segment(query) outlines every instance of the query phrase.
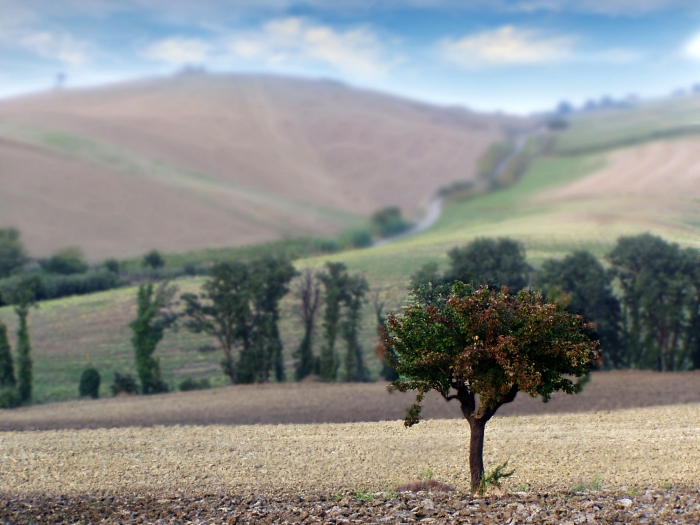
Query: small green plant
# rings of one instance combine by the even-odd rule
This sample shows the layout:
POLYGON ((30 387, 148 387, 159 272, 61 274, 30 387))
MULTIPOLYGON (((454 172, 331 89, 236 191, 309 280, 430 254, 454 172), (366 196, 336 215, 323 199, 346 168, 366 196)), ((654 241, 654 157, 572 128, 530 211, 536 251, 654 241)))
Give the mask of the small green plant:
POLYGON ((576 484, 573 488, 573 492, 578 493, 592 491, 598 491, 602 490, 602 482, 600 476, 597 471, 593 478, 590 482, 580 482, 576 484))
POLYGON ((508 459, 503 464, 499 465, 491 471, 485 473, 482 478, 481 485, 479 492, 482 496, 490 487, 500 488, 502 480, 514 475, 515 470, 507 471, 508 459))
POLYGON ((530 485, 526 482, 522 482, 515 488, 515 492, 525 492, 528 490, 529 486, 530 485))
POLYGON ((383 492, 387 498, 392 499, 394 499, 398 497, 397 486, 399 485, 395 482, 391 483, 386 483, 383 488, 383 492))
POLYGON ((638 486, 637 486, 627 490, 626 493, 631 497, 637 497, 642 494, 642 488, 638 486))
POLYGON ((101 379, 99 372, 95 368, 91 367, 83 371, 80 379, 79 388, 79 393, 80 397, 90 397, 96 400, 99 396, 99 390, 101 379))
POLYGON ((427 468, 419 474, 419 478, 421 481, 428 482, 432 480, 434 473, 432 469, 431 468, 427 468))
POLYGON ((672 484, 668 481, 661 485, 661 489, 665 490, 669 490, 672 488, 672 484))
POLYGON ((358 489, 356 493, 356 497, 358 500, 365 501, 370 501, 374 500, 374 496, 372 492, 364 490, 365 489, 358 489))
POLYGON ((339 501, 342 499, 343 495, 339 492, 334 492, 332 496, 335 501, 339 501))

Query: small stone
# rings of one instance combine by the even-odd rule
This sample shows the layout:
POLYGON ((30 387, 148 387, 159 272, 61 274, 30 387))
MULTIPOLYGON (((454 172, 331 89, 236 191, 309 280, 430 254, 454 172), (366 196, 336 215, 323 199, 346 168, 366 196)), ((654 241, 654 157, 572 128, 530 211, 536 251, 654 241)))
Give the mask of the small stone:
POLYGON ((623 507, 629 507, 631 504, 632 506, 632 500, 631 500, 627 498, 623 498, 619 500, 618 499, 618 504, 623 507))

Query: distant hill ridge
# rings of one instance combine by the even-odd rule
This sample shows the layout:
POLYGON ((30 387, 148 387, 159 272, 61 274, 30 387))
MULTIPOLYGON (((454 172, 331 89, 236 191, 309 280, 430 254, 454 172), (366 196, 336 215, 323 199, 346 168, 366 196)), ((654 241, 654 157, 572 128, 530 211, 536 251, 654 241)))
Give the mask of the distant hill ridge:
POLYGON ((475 177, 477 159, 491 143, 505 138, 504 128, 522 125, 520 120, 506 116, 481 114, 458 108, 444 108, 345 86, 340 83, 266 76, 190 74, 87 89, 50 92, 0 103, 0 224, 19 227, 32 254, 40 256, 67 245, 81 246, 90 258, 135 256, 153 248, 178 252, 207 247, 240 245, 302 235, 332 235, 361 222, 367 215, 384 206, 399 205, 408 216, 417 215, 440 187, 475 177))

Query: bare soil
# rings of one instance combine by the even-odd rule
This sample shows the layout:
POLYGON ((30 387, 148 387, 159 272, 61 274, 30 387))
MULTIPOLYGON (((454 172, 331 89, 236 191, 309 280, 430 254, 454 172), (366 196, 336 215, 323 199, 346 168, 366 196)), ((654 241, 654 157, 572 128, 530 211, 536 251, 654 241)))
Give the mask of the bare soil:
POLYGON ((570 493, 514 493, 476 497, 466 494, 409 493, 396 495, 384 493, 371 494, 366 500, 348 495, 334 497, 327 493, 230 495, 222 494, 200 496, 176 495, 171 498, 160 498, 149 495, 138 497, 120 494, 85 495, 65 497, 38 496, 34 497, 8 497, 0 509, 0 523, 20 524, 81 522, 86 523, 203 523, 226 524, 259 523, 381 523, 394 524, 415 522, 460 524, 545 523, 560 523, 568 525, 576 523, 626 524, 641 523, 696 524, 700 518, 700 492, 691 489, 646 491, 633 497, 626 492, 570 493))
MULTIPOLYGON (((332 423, 367 422, 403 419, 406 409, 413 401, 413 394, 387 393, 387 383, 351 384, 331 384, 307 382, 299 383, 234 386, 202 391, 148 396, 132 396, 47 404, 12 410, 0 410, 0 430, 35 430, 165 425, 332 423)), ((555 395, 548 404, 520 393, 513 403, 503 406, 495 417, 525 415, 591 412, 644 407, 700 403, 700 372, 664 373, 633 371, 596 372, 581 394, 575 396, 555 395)), ((461 418, 461 413, 454 401, 449 403, 433 393, 424 402, 423 416, 428 419, 461 418)))

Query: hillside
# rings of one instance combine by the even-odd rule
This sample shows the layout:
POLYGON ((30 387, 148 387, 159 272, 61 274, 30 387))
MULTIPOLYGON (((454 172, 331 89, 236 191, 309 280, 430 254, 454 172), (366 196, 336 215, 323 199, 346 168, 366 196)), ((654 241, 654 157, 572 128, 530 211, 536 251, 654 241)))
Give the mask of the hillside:
MULTIPOLYGON (((700 246, 700 206, 696 198, 700 187, 700 139, 688 126, 699 98, 672 100, 666 113, 661 102, 629 110, 572 117, 570 129, 553 137, 544 137, 551 149, 534 157, 528 169, 510 186, 465 200, 448 201, 438 221, 426 231, 379 247, 295 260, 296 267, 321 266, 328 260, 342 261, 354 272, 361 272, 368 278, 372 292, 382 290, 390 296, 386 308, 396 309, 404 302, 406 281, 420 265, 434 261, 446 267, 448 249, 480 236, 509 236, 525 243, 529 260, 536 268, 547 257, 562 257, 573 250, 584 248, 603 258, 620 235, 632 235, 648 231, 687 246, 700 246), (664 123, 663 135, 648 126, 640 137, 638 123, 651 114, 664 123), (607 135, 611 121, 616 124, 616 133, 607 135), (686 104, 687 112, 678 108, 679 104, 686 104), (575 152, 576 144, 587 145, 575 152)), ((136 288, 125 288, 97 294, 47 301, 30 314, 38 401, 74 399, 80 374, 86 366, 96 366, 104 375, 105 385, 110 384, 115 371, 135 373, 128 323, 134 317, 136 288)), ((196 351, 210 340, 182 330, 168 334, 158 349, 164 376, 173 387, 185 377, 209 377, 216 386, 227 384, 219 367, 220 355, 196 351)), ((285 363, 291 373, 300 335, 299 319, 294 315, 295 302, 290 294, 282 303, 281 333, 285 349, 285 363)), ((372 305, 367 303, 361 339, 372 377, 378 377, 379 362, 371 351, 377 338, 372 305)), ((14 343, 16 317, 10 307, 0 308, 0 319, 7 323, 14 343)), ((201 278, 177 281, 181 291, 193 291, 201 282, 201 278)))
POLYGON ((174 252, 221 246, 236 246, 302 235, 332 235, 362 222, 370 213, 384 206, 399 205, 408 217, 416 216, 441 186, 475 177, 475 162, 492 142, 504 139, 504 128, 524 125, 521 121, 495 115, 481 115, 457 108, 439 108, 325 81, 311 81, 261 76, 192 74, 75 91, 58 91, 0 103, 0 224, 19 227, 32 254, 40 257, 66 245, 80 246, 91 259, 138 255, 152 248, 174 252))

